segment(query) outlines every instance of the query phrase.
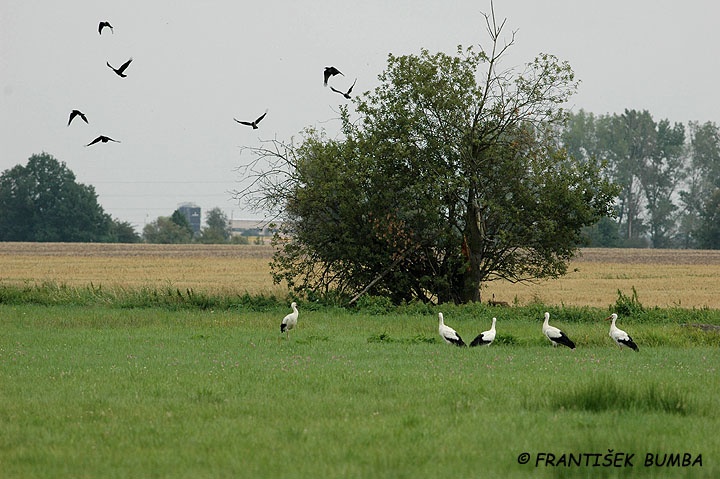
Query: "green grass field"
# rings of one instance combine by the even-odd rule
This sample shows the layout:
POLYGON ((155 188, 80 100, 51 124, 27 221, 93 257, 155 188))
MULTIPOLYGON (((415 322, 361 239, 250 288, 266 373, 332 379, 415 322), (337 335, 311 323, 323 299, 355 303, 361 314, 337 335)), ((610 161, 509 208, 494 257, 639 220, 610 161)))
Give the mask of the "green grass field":
MULTIPOLYGON (((359 312, 301 304, 299 325, 288 340, 279 338, 279 321, 290 310, 280 305, 251 309, 242 306, 219 309, 148 307, 141 308, 64 304, 0 304, 0 478, 250 477, 346 478, 503 477, 720 477, 720 397, 720 334, 681 327, 672 310, 657 310, 655 320, 621 316, 618 325, 632 334, 641 352, 619 351, 607 335, 606 310, 553 308, 551 321, 578 342, 577 350, 554 349, 540 332, 541 309, 446 308, 445 321, 468 341, 488 327, 492 315, 498 316, 498 340, 490 348, 456 348, 439 342, 436 311, 422 307, 383 312, 367 308, 359 312), (547 453, 559 458, 572 453, 590 465, 548 466, 547 453), (645 466, 648 452, 656 461, 677 453, 680 466, 645 466), (608 454, 624 467, 603 466, 608 454), (518 464, 519 455, 530 453, 528 464, 518 464), (688 453, 696 466, 681 466, 688 453)), ((716 311, 697 311, 682 319, 703 319, 718 323, 716 311)))

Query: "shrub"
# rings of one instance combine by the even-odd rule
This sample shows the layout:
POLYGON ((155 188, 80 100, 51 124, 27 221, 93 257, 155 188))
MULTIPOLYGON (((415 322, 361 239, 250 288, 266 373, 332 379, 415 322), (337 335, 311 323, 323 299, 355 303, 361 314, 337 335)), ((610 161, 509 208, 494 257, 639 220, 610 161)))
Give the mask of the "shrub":
POLYGON ((644 312, 644 307, 639 301, 637 292, 634 286, 632 288, 632 295, 629 297, 620 290, 618 288, 618 297, 615 304, 615 311, 618 315, 625 316, 632 316, 644 312))

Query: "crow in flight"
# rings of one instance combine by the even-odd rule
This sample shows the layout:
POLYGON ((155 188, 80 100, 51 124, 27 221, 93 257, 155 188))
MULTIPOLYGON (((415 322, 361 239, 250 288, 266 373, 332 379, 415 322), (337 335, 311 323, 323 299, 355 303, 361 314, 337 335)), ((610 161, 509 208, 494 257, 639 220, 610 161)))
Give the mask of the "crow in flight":
POLYGON ((258 123, 266 116, 267 112, 267 110, 266 109, 265 113, 252 122, 241 121, 234 118, 233 119, 237 122, 244 125, 250 126, 254 129, 258 129, 258 123))
POLYGON ((85 115, 85 114, 78 110, 74 109, 70 114, 68 123, 68 127, 70 124, 76 116, 80 116, 81 119, 86 123, 88 123, 88 121, 85 115))
POLYGON ((109 62, 106 62, 108 67, 109 67, 118 75, 123 78, 127 76, 124 72, 129 65, 132 61, 131 57, 129 60, 122 65, 117 69, 116 69, 109 64, 109 62))
POLYGON ((324 86, 327 86, 328 80, 330 77, 338 74, 345 75, 333 66, 329 66, 331 67, 325 67, 324 72, 324 86))
POLYGON ((114 31, 112 26, 109 22, 105 21, 103 21, 99 23, 98 30, 99 34, 102 34, 102 31, 104 27, 106 27, 110 28, 112 34, 114 31))
POLYGON ((99 136, 91 142, 89 144, 85 145, 87 147, 99 142, 106 143, 109 141, 116 142, 121 142, 113 139, 103 135, 100 136, 99 136))
POLYGON ((356 78, 353 83, 347 91, 348 92, 343 92, 334 88, 335 87, 330 87, 332 91, 338 93, 342 95, 347 99, 351 99, 350 93, 352 92, 353 87, 354 87, 357 80, 356 78))

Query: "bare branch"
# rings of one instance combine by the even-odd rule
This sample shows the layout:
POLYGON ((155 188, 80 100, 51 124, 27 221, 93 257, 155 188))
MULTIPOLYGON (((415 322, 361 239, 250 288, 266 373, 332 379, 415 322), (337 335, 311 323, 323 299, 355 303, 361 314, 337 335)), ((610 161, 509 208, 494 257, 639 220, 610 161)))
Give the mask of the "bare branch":
POLYGON ((241 153, 249 151, 253 158, 248 162, 236 168, 247 184, 241 188, 232 192, 233 197, 239 202, 245 203, 252 211, 268 213, 274 217, 279 216, 295 179, 294 174, 297 165, 297 161, 292 143, 287 143, 275 139, 264 141, 262 147, 243 147, 241 153))

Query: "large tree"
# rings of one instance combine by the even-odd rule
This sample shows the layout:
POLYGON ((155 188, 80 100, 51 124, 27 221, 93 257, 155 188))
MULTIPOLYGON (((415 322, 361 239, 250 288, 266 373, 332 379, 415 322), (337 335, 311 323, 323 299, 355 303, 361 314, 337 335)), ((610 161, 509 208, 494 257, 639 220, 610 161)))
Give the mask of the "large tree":
POLYGON ((162 217, 162 216, 144 226, 142 236, 145 242, 149 243, 168 244, 188 243, 191 242, 191 236, 186 229, 173 222, 170 217, 162 217))
POLYGON ((117 219, 113 219, 110 229, 108 242, 121 243, 138 243, 141 241, 141 237, 135 230, 132 224, 126 221, 121 221, 117 219))
POLYGON ((97 241, 108 241, 111 237, 112 220, 97 202, 97 196, 92 186, 76 183, 74 174, 66 165, 47 153, 32 155, 25 166, 18 165, 0 174, 0 241, 84 242, 97 241))
POLYGON ((700 214, 700 223, 695 232, 699 247, 706 249, 720 249, 720 187, 714 189, 710 195, 705 200, 703 208, 700 214))
MULTIPOLYGON (((684 179, 684 151, 685 136, 684 125, 677 123, 671 125, 669 121, 665 119, 655 123, 648 114, 646 110, 641 114, 649 117, 646 121, 655 127, 645 134, 648 141, 648 150, 642 149, 635 159, 638 163, 638 178, 643 189, 648 219, 650 237, 653 247, 659 248, 668 247, 675 232, 675 212, 677 208, 673 200, 677 187, 684 179)), ((636 111, 626 112, 626 117, 636 111)))
POLYGON ((681 245, 685 247, 695 247, 715 249, 720 248, 720 238, 717 220, 718 212, 718 197, 720 197, 720 129, 714 122, 707 122, 703 124, 691 121, 688 125, 689 138, 688 155, 689 159, 686 168, 686 180, 684 188, 680 193, 682 209, 679 228, 681 245))
POLYGON ((616 205, 618 229, 622 239, 621 246, 645 246, 649 243, 654 247, 691 246, 695 240, 693 231, 697 228, 703 199, 709 196, 708 179, 714 177, 711 173, 712 158, 717 156, 717 131, 712 124, 690 124, 690 143, 686 144, 685 126, 665 119, 656 122, 648 111, 626 110, 621 114, 595 116, 581 111, 572 115, 563 134, 563 141, 573 155, 580 157, 594 157, 607 162, 606 172, 611 180, 621 188, 616 205))
POLYGON ((209 210, 206 214, 206 226, 202 230, 200 234, 199 241, 203 243, 227 243, 230 239, 232 233, 230 223, 226 215, 218 206, 209 210))
POLYGON ((145 242, 149 243, 170 244, 175 244, 188 243, 192 242, 193 234, 192 228, 186 216, 176 209, 170 217, 160 217, 144 226, 142 235, 145 242))
POLYGON ((580 229, 609 214, 615 189, 600 177, 600 166, 593 161, 575 162, 558 144, 558 127, 567 119, 563 106, 577 86, 570 66, 551 55, 541 54, 521 71, 500 69, 499 61, 514 40, 502 43, 503 24, 497 24, 492 14, 485 17, 490 38, 489 49, 459 48, 456 56, 422 50, 419 55, 389 56, 387 69, 379 76, 380 86, 355 101, 359 120, 351 119, 347 109, 343 109, 343 139, 334 140, 314 131, 307 131, 300 146, 273 141, 269 146, 253 150, 257 156, 247 169, 263 164, 270 166, 256 171, 255 182, 237 196, 253 199, 256 208, 280 208, 288 236, 272 265, 277 280, 285 280, 298 291, 333 292, 349 297, 365 292, 388 296, 395 302, 414 300, 463 303, 480 300, 481 284, 501 278, 516 282, 564 274, 580 240, 580 229))

